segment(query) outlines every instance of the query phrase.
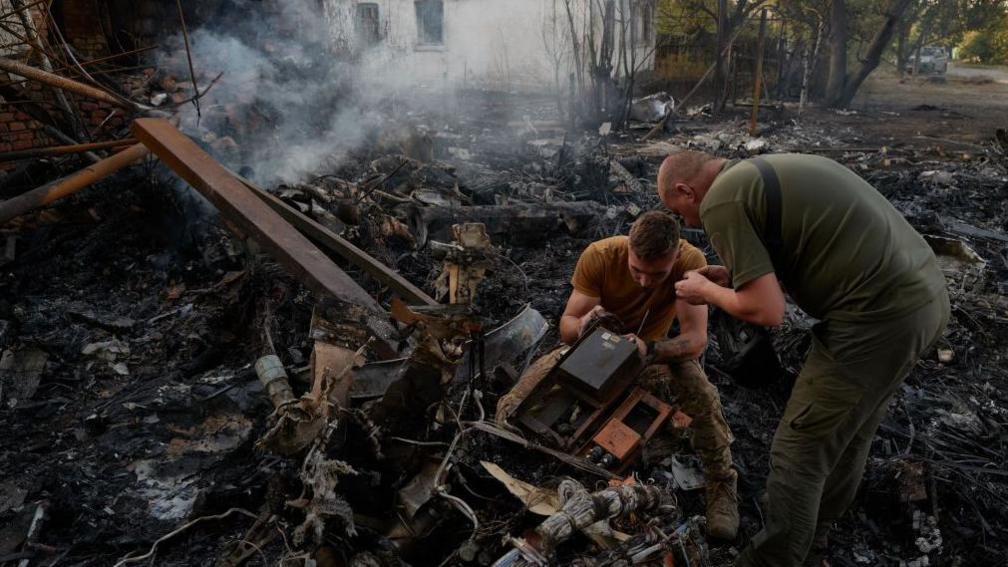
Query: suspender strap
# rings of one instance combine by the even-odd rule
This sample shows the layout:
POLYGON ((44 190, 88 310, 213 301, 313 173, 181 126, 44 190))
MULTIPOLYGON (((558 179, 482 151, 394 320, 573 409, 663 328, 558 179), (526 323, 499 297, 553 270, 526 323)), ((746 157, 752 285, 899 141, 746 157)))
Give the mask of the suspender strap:
POLYGON ((772 261, 778 260, 782 244, 782 236, 781 219, 782 209, 781 186, 778 175, 770 163, 762 157, 754 157, 749 160, 756 166, 760 173, 763 181, 766 206, 766 222, 764 235, 765 243, 772 261))

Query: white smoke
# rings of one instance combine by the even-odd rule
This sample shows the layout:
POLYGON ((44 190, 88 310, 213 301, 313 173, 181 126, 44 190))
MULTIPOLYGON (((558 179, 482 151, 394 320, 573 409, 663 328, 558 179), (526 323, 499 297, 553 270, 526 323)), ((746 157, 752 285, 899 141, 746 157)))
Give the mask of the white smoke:
MULTIPOLYGON (((211 144, 217 157, 233 168, 250 167, 254 179, 265 184, 298 180, 304 175, 341 162, 346 154, 365 145, 384 129, 399 127, 403 112, 431 98, 418 95, 438 91, 434 108, 419 109, 450 113, 458 89, 485 86, 550 91, 553 87, 555 57, 547 53, 550 44, 556 50, 555 13, 545 13, 559 0, 533 0, 513 2, 445 2, 445 10, 457 10, 444 20, 444 45, 417 49, 414 2, 387 0, 380 1, 381 40, 371 48, 360 50, 354 39, 354 3, 343 0, 298 0, 276 1, 229 0, 230 9, 220 10, 190 34, 190 44, 201 88, 220 72, 223 77, 200 102, 202 117, 198 121, 195 106, 182 107, 182 130, 211 144), (230 135, 238 144, 238 150, 222 151, 212 141, 230 135), (536 14, 519 13, 528 6, 538 7, 536 14)), ((189 77, 181 35, 169 40, 170 51, 158 66, 183 81, 189 77)))

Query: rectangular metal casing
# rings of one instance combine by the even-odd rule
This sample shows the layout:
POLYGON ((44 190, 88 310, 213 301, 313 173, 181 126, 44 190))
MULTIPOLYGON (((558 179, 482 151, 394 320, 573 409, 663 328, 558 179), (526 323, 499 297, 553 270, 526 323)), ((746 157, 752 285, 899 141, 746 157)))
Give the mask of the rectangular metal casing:
POLYGON ((625 463, 639 447, 643 437, 640 434, 621 422, 614 419, 606 424, 592 440, 602 447, 609 453, 615 456, 621 463, 625 463))
POLYGON ((602 327, 598 327, 590 335, 579 342, 573 352, 560 363, 559 370, 567 377, 588 388, 590 392, 599 393, 606 389, 625 367, 636 364, 638 357, 636 344, 602 327))

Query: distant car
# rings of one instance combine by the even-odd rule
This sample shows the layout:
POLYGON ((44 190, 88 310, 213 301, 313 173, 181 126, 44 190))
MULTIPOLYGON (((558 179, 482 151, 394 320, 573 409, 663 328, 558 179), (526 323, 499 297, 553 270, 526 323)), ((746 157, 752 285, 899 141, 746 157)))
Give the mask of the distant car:
MULTIPOLYGON (((920 49, 920 61, 916 65, 917 72, 921 74, 926 74, 930 73, 939 74, 945 74, 947 70, 948 60, 947 52, 943 47, 937 46, 927 46, 920 49)), ((915 64, 915 57, 911 57, 911 64, 915 64)))

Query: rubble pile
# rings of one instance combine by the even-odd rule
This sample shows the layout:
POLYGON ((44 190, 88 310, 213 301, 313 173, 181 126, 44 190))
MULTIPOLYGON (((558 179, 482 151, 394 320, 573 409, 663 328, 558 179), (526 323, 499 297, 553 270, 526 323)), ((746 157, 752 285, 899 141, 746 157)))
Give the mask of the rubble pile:
MULTIPOLYGON (((953 292, 954 319, 939 351, 917 365, 881 429, 860 500, 837 531, 836 564, 986 564, 1006 551, 1005 419, 1003 334, 1006 323, 1008 161, 997 142, 950 154, 926 139, 905 143, 867 139, 853 128, 836 130, 809 120, 767 124, 761 138, 750 138, 741 124, 684 119, 667 140, 640 141, 629 134, 575 135, 544 117, 550 101, 525 101, 520 111, 485 92, 456 99, 469 108, 396 114, 386 101, 373 102, 386 116, 364 143, 316 166, 299 180, 268 187, 277 211, 296 212, 314 222, 313 244, 334 234, 414 285, 419 301, 397 302, 405 284, 329 248, 333 263, 372 298, 376 308, 325 298, 220 212, 161 165, 140 168, 4 226, 0 296, 0 427, 8 433, 0 444, 0 562, 27 560, 55 564, 245 564, 324 565, 729 564, 738 546, 762 525, 758 499, 774 425, 807 348, 810 320, 795 311, 769 338, 780 358, 758 370, 764 387, 745 387, 731 378, 731 323, 718 317, 706 363, 737 437, 734 449, 742 481, 743 540, 714 548, 705 541, 696 467, 684 440, 675 446, 649 448, 627 479, 490 423, 495 405, 535 354, 551 348, 571 271, 583 247, 598 237, 625 232, 635 216, 658 205, 653 182, 659 162, 672 146, 697 147, 731 158, 781 151, 824 152, 862 173, 896 204, 939 252, 953 292)), ((240 151, 254 104, 208 108, 202 141, 252 191, 258 171, 240 151)), ((178 79, 150 71, 150 104, 182 97, 178 79)), ((715 259, 696 230, 686 235, 715 259)))

